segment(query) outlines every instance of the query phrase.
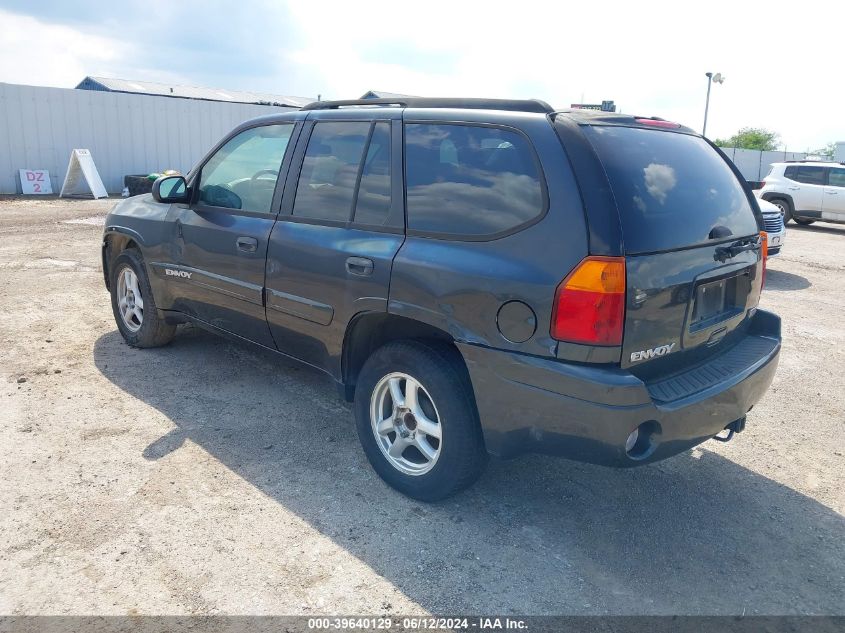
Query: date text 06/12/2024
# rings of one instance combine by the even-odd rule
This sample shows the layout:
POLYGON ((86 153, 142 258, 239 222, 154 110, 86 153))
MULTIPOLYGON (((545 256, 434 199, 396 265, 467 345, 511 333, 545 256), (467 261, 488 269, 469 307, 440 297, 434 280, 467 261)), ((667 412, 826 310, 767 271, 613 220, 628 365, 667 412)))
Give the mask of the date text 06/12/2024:
POLYGON ((524 620, 516 618, 483 617, 475 618, 410 617, 395 620, 389 617, 361 618, 318 618, 308 619, 308 629, 317 631, 326 630, 391 630, 395 627, 400 630, 527 630, 527 624, 524 620))

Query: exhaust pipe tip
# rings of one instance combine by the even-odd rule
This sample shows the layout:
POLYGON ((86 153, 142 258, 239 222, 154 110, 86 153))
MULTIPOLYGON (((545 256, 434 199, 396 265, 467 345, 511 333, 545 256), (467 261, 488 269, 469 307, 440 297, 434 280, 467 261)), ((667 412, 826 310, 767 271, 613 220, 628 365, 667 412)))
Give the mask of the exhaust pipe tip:
POLYGON ((636 427, 628 436, 625 443, 625 454, 631 459, 640 461, 647 458, 653 453, 659 443, 658 438, 662 431, 659 423, 653 420, 649 420, 636 427))

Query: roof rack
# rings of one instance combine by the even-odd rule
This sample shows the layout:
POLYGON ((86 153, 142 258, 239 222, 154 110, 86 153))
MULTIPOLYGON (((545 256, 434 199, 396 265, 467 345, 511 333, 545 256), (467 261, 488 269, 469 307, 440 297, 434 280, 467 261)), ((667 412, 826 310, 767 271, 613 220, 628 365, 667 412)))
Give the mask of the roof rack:
POLYGON ((351 107, 374 106, 388 106, 418 108, 444 108, 501 110, 549 114, 555 111, 547 102, 535 99, 525 100, 468 98, 434 98, 411 97, 407 98, 396 98, 326 101, 313 102, 301 108, 303 110, 327 110, 351 107))

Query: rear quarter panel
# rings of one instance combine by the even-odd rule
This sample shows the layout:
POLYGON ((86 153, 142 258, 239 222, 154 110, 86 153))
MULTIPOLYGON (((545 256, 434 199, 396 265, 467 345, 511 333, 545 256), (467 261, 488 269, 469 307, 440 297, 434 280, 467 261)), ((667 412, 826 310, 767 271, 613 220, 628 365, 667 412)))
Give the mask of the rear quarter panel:
POLYGON ((470 121, 467 112, 461 117, 447 111, 424 110, 406 114, 406 120, 488 122, 507 125, 519 129, 527 135, 539 157, 548 192, 548 210, 541 220, 517 233, 488 241, 464 241, 408 235, 394 262, 388 311, 431 324, 451 334, 457 341, 545 356, 554 356, 558 346, 549 333, 550 318, 556 286, 587 253, 587 235, 583 210, 576 183, 560 144, 547 117, 514 113, 472 112, 470 121), (496 323, 500 307, 510 301, 520 301, 530 306, 536 316, 537 325, 533 335, 525 342, 513 342, 504 337, 496 323))

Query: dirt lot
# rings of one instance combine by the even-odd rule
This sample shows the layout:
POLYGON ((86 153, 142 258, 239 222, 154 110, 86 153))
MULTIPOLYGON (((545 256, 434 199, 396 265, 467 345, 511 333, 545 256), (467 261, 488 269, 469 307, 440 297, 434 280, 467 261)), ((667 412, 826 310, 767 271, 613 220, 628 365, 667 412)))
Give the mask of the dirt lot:
POLYGON ((413 502, 389 490, 370 469, 357 443, 349 408, 337 400, 331 383, 319 374, 187 327, 168 348, 142 352, 125 347, 115 328, 99 265, 100 226, 66 221, 104 215, 113 202, 2 199, 0 209, 0 614, 378 613, 665 614, 768 614, 845 613, 845 227, 789 228, 785 254, 772 262, 762 304, 783 317, 784 349, 774 387, 749 416, 747 431, 729 444, 712 443, 656 465, 621 472, 539 456, 492 464, 476 487, 447 502, 431 506, 413 502))

